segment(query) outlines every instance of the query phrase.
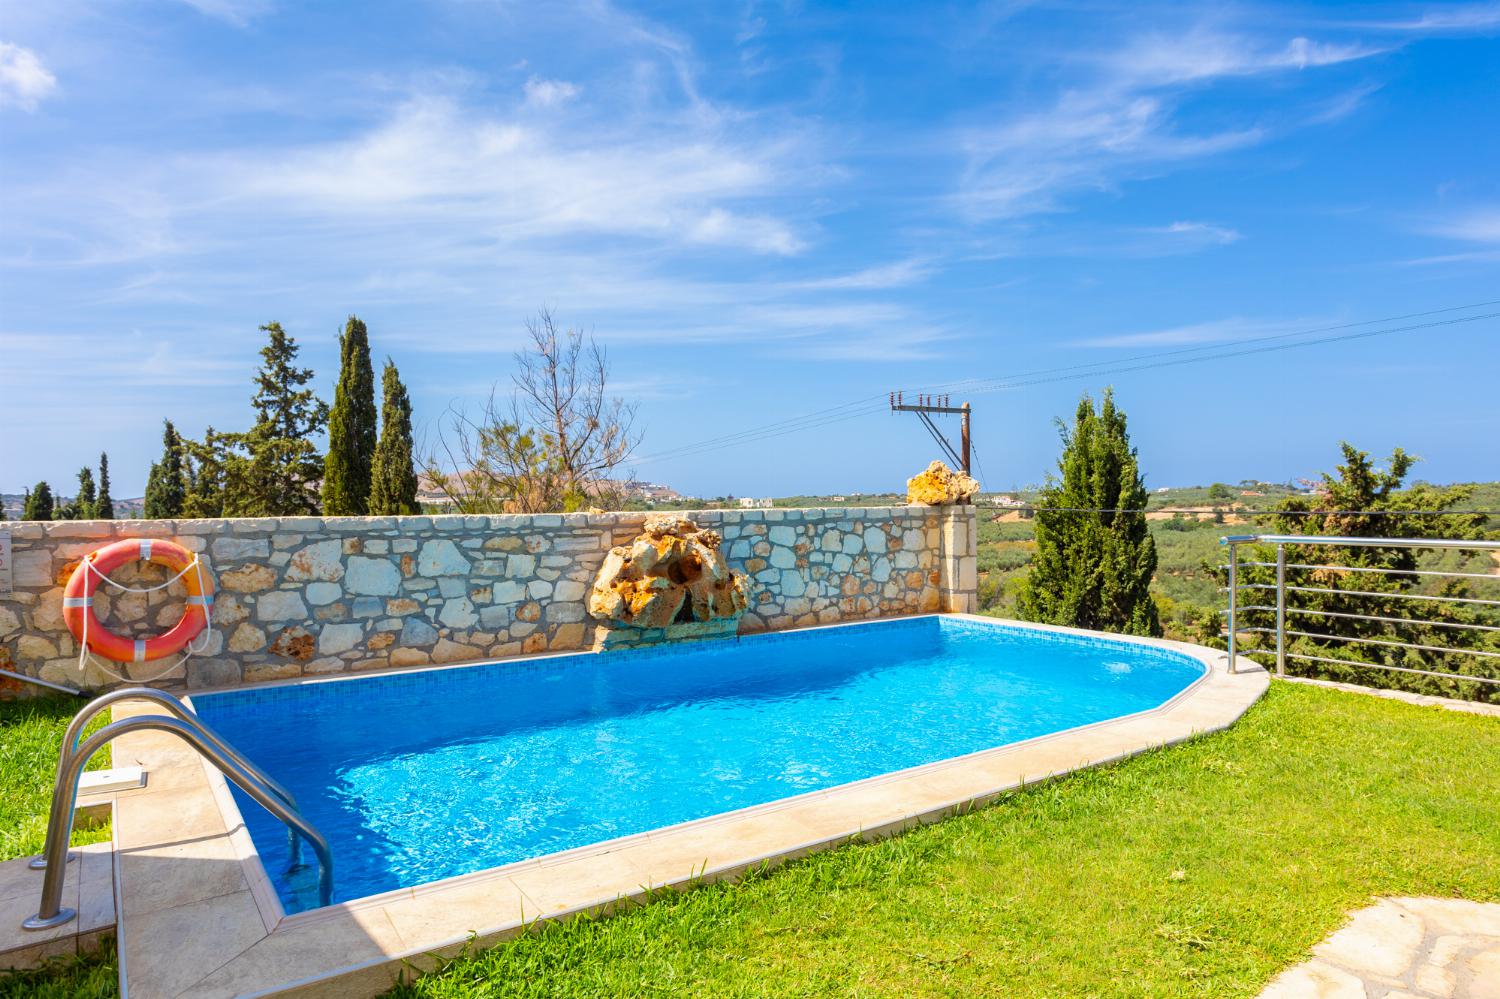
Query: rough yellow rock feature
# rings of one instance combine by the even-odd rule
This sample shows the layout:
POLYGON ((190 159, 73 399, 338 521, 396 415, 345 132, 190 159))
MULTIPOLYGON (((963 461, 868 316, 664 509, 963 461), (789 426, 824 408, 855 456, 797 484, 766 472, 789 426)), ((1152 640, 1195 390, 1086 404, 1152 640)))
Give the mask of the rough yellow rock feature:
POLYGON ((630 545, 614 547, 601 567, 588 598, 588 612, 597 619, 646 628, 660 628, 681 621, 703 621, 738 617, 747 608, 745 577, 730 570, 720 548, 721 538, 714 530, 700 529, 692 521, 669 515, 647 517, 643 532, 630 545))
POLYGON ((980 487, 978 481, 965 473, 948 468, 943 462, 934 460, 924 471, 908 480, 908 504, 915 505, 938 506, 970 503, 980 487))

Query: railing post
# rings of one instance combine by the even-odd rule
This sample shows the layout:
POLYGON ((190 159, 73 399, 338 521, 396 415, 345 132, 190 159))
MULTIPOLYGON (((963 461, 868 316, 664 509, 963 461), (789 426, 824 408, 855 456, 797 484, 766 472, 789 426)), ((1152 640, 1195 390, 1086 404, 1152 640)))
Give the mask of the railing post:
POLYGON ((1278 542, 1277 547, 1276 576, 1276 663, 1278 677, 1285 677, 1286 651, 1285 619, 1286 615, 1286 557, 1284 544, 1278 542))
POLYGON ((1228 672, 1232 674, 1237 672, 1236 665, 1237 630, 1237 543, 1231 540, 1229 544, 1228 589, 1228 643, 1228 672))

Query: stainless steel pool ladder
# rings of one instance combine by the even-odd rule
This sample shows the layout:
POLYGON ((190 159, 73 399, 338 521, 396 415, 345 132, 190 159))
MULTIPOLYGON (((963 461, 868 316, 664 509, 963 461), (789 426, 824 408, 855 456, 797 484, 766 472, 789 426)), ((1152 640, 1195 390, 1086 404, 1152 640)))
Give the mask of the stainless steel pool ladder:
POLYGON ((60 905, 69 854, 66 847, 73 822, 79 780, 89 759, 115 738, 134 731, 153 730, 170 733, 184 740, 253 799, 288 826, 290 870, 300 866, 300 839, 311 842, 319 864, 318 884, 320 905, 329 905, 332 885, 332 855, 325 838, 300 812, 293 795, 210 728, 173 694, 150 687, 118 689, 93 700, 77 714, 64 734, 43 854, 29 865, 45 871, 39 912, 23 922, 23 928, 37 930, 67 923, 77 913, 60 905), (113 722, 79 743, 84 729, 93 718, 110 705, 127 700, 147 700, 167 709, 174 717, 146 715, 113 722))

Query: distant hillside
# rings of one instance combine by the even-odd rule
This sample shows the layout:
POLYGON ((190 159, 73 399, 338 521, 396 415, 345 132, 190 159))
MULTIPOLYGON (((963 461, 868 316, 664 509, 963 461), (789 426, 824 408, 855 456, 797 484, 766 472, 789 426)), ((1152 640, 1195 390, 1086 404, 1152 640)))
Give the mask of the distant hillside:
MULTIPOLYGON (((116 519, 135 519, 140 517, 144 509, 144 497, 127 499, 113 499, 116 519)), ((0 506, 4 511, 4 520, 18 520, 24 507, 25 494, 7 494, 0 494, 0 506)), ((73 497, 62 497, 55 500, 58 507, 64 506, 73 497)))

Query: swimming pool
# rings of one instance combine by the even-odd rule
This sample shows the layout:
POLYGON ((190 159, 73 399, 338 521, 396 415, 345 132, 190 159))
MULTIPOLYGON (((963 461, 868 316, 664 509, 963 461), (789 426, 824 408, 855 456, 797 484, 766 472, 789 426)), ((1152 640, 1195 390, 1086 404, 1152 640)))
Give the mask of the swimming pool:
MULTIPOLYGON (((974 620, 933 616, 604 654, 584 654, 196 695, 192 702, 201 717, 296 794, 305 814, 329 838, 335 861, 334 902, 418 885, 797 795, 1157 708, 1205 676, 1202 660, 1152 645, 974 620)), ((286 875, 285 827, 235 790, 235 796, 255 846, 287 913, 316 906, 313 869, 286 875)))

